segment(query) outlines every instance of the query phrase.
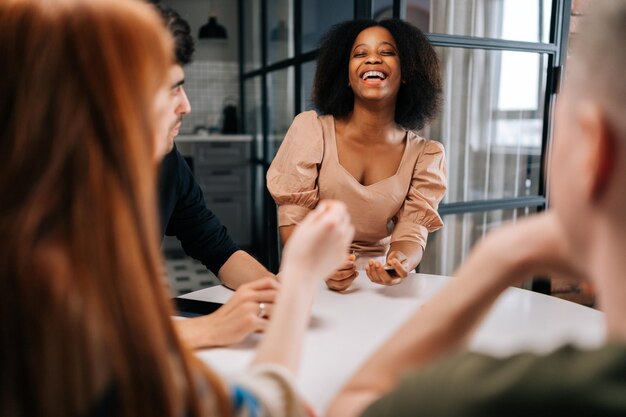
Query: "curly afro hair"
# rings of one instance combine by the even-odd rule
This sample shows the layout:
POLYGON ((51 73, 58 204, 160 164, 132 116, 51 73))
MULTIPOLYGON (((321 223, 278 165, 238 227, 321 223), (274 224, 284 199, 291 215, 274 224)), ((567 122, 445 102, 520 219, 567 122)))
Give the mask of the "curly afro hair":
POLYGON ((338 118, 346 117, 352 112, 354 104, 354 95, 351 88, 346 88, 348 81, 348 69, 352 46, 359 33, 370 27, 379 26, 388 30, 395 40, 399 54, 403 82, 400 87, 396 101, 395 120, 398 125, 407 130, 419 130, 437 115, 440 107, 442 86, 438 57, 425 35, 417 27, 398 19, 387 19, 379 22, 372 20, 354 20, 341 23, 332 27, 321 40, 317 58, 317 66, 313 88, 312 99, 318 111, 323 114, 330 114, 338 118))

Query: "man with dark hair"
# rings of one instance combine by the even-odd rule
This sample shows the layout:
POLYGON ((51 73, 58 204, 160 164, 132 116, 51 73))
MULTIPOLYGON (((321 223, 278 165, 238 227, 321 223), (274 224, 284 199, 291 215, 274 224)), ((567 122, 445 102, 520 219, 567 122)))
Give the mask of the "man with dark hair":
POLYGON ((185 160, 176 148, 174 138, 178 135, 183 117, 192 110, 184 89, 185 76, 183 66, 191 62, 194 48, 189 25, 176 11, 159 3, 157 8, 174 40, 176 62, 171 68, 173 83, 170 97, 174 104, 175 120, 168 133, 169 152, 162 160, 159 177, 159 199, 162 233, 169 236, 176 236, 187 254, 200 261, 218 276, 225 286, 238 290, 229 302, 213 314, 199 318, 177 322, 184 338, 194 347, 201 347, 232 344, 237 342, 253 331, 260 331, 265 328, 278 285, 272 274, 250 255, 237 247, 220 221, 206 206, 202 192, 185 160))

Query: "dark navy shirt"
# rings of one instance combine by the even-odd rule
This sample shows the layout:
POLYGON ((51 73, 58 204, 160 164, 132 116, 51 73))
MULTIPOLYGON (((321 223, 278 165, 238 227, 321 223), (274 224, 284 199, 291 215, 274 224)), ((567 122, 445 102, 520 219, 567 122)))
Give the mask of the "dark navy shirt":
POLYGON ((219 270, 232 254, 239 249, 228 233, 226 228, 216 216, 206 206, 201 189, 195 180, 190 168, 175 146, 172 151, 166 155, 161 164, 159 176, 159 197, 161 228, 161 233, 170 236, 176 236, 181 243, 186 254, 201 262, 216 275, 219 270))

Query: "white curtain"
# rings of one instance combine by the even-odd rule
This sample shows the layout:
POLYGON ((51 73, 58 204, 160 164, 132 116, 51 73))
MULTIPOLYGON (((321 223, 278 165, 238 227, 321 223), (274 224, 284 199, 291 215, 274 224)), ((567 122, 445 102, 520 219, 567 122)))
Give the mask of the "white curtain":
MULTIPOLYGON (((485 199, 489 190, 495 184, 489 182, 491 164, 492 114, 497 105, 499 78, 499 53, 485 50, 438 47, 444 88, 442 110, 438 119, 425 129, 422 135, 441 141, 446 148, 449 176, 449 189, 444 202, 456 202, 485 199)), ((502 21, 502 2, 490 0, 431 0, 430 32, 498 38, 500 34, 502 21)), ((450 274, 461 261, 476 239, 476 230, 484 230, 488 219, 486 215, 469 214, 444 218, 445 228, 437 233, 430 241, 420 271, 433 273, 450 274)))

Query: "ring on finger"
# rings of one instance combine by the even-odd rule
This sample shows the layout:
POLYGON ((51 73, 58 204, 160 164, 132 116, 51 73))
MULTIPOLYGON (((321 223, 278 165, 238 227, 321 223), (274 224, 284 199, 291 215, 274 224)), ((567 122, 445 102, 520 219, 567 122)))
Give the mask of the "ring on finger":
POLYGON ((261 318, 265 317, 266 313, 266 307, 265 303, 262 302, 258 304, 258 310, 257 315, 260 319, 261 318))

